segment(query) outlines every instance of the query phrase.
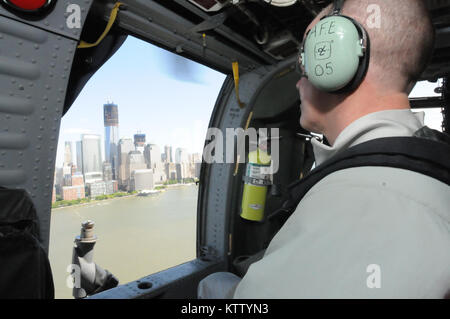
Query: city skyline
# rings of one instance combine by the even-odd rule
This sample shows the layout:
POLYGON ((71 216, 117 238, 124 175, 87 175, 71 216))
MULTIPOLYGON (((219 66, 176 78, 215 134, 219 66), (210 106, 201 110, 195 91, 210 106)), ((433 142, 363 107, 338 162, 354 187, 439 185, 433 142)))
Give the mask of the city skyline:
MULTIPOLYGON (((80 141, 76 141, 77 151, 74 156, 72 149, 72 142, 65 142, 63 168, 56 167, 54 187, 52 198, 52 203, 59 200, 74 201, 83 200, 87 197, 94 199, 100 196, 115 196, 119 191, 148 193, 154 191, 155 187, 163 187, 162 185, 169 183, 182 183, 191 182, 200 177, 201 157, 198 153, 190 154, 183 148, 176 148, 175 162, 171 162, 173 157, 171 145, 165 145, 163 154, 159 145, 146 143, 146 135, 139 132, 131 138, 124 138, 117 141, 114 146, 117 151, 114 155, 112 150, 105 149, 106 158, 101 158, 101 136, 97 134, 81 134, 80 141), (114 169, 110 160, 117 161, 117 175, 114 177, 114 169), (73 163, 76 157, 78 164, 73 163)), ((111 136, 106 136, 105 145, 109 145, 111 141, 111 136)), ((117 115, 114 121, 118 123, 117 115)), ((105 127, 109 126, 105 121, 105 127)))
MULTIPOLYGON (((85 134, 80 134, 79 140, 69 141, 64 141, 64 159, 61 163, 61 165, 56 165, 55 168, 61 168, 67 163, 73 163, 82 174, 84 169, 82 164, 83 160, 82 153, 82 143, 83 135, 91 139, 94 137, 98 137, 98 141, 100 142, 100 147, 97 149, 100 151, 102 147, 102 141, 104 146, 105 139, 103 139, 101 134, 87 133, 85 134), (77 145, 76 149, 71 148, 71 161, 68 161, 67 154, 66 155, 67 145, 73 145, 74 143, 77 145), (80 149, 77 149, 79 145, 80 149)), ((198 154, 201 160, 202 152, 192 152, 185 148, 181 147, 173 148, 173 146, 167 144, 162 146, 157 144, 144 142, 142 155, 147 146, 156 146, 158 149, 161 156, 161 161, 165 163, 165 158, 167 150, 170 150, 170 156, 167 162, 174 163, 187 162, 188 157, 194 155, 197 157, 198 154), (177 155, 181 153, 183 155, 177 155)), ((111 164, 104 155, 106 153, 102 152, 100 157, 101 163, 108 162, 111 164)), ((126 136, 119 138, 118 143, 124 140, 133 140, 133 138, 126 136)), ((135 150, 135 145, 133 141, 133 150, 135 150)), ((97 170, 91 170, 94 171, 99 171, 97 170)))

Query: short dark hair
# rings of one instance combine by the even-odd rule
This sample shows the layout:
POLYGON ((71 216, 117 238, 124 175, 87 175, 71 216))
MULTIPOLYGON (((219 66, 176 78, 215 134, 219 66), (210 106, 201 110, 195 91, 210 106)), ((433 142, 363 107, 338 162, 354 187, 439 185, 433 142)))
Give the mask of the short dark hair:
MULTIPOLYGON (((431 20, 429 12, 426 7, 423 0, 346 0, 344 5, 342 13, 355 19, 365 27, 371 40, 371 59, 369 73, 372 68, 372 75, 382 83, 394 87, 400 86, 399 89, 404 90, 411 84, 417 82, 429 63, 434 49, 435 33, 431 20), (372 16, 379 14, 378 26, 369 23, 372 16)), ((325 14, 331 11, 331 5, 320 14, 325 14)))

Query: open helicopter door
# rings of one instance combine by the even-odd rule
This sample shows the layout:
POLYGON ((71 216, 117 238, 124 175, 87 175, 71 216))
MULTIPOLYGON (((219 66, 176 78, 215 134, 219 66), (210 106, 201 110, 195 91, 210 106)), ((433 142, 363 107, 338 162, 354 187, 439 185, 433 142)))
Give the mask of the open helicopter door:
MULTIPOLYGON (((270 219, 266 218, 259 222, 250 222, 241 218, 239 208, 241 204, 245 163, 226 163, 227 150, 226 129, 244 128, 248 122, 249 126, 278 128, 280 132, 280 168, 274 177, 274 182, 283 185, 298 179, 301 175, 301 171, 308 163, 303 155, 308 153, 305 139, 296 134, 302 131, 299 124, 299 98, 295 85, 299 77, 294 71, 294 59, 269 67, 263 67, 240 76, 239 83, 239 99, 243 105, 238 104, 235 82, 231 74, 227 77, 219 94, 211 117, 204 155, 210 151, 211 141, 216 141, 215 145, 221 144, 219 140, 223 138, 223 147, 216 147, 215 151, 223 154, 223 163, 220 163, 220 154, 215 153, 215 162, 207 163, 204 156, 201 170, 197 211, 197 258, 191 261, 94 295, 89 298, 196 298, 198 282, 211 273, 222 271, 231 271, 241 275, 243 264, 250 259, 245 256, 257 254, 266 247, 271 238, 283 222, 278 218, 270 219), (251 113, 253 120, 248 120, 251 113)), ((267 212, 272 211, 279 207, 281 200, 275 192, 268 194, 267 212)))

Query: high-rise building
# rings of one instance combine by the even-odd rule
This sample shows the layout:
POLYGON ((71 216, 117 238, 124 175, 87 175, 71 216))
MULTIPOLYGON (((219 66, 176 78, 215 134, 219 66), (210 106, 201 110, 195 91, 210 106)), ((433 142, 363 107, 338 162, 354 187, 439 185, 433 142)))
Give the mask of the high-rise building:
POLYGON ((65 142, 64 160, 64 165, 70 165, 73 163, 72 148, 72 142, 68 141, 65 142))
POLYGON ((71 186, 72 168, 73 167, 69 164, 65 163, 63 167, 63 175, 62 186, 71 186))
POLYGON ((138 133, 134 135, 134 140, 135 150, 141 152, 143 155, 145 145, 145 141, 146 135, 144 134, 138 133))
POLYGON ((55 183, 56 193, 57 195, 61 195, 62 193, 62 187, 64 183, 64 169, 62 168, 58 168, 58 166, 55 170, 55 180, 54 185, 55 183))
POLYGON ((189 158, 189 154, 187 150, 183 148, 178 148, 176 149, 175 158, 175 163, 179 164, 180 163, 188 163, 190 162, 189 158))
POLYGON ((118 105, 111 103, 107 103, 109 104, 104 104, 104 115, 105 137, 105 160, 111 163, 113 179, 117 179, 118 177, 119 163, 118 144, 119 140, 119 136, 118 105))
POLYGON ((174 163, 166 163, 165 166, 165 171, 167 180, 177 180, 177 175, 176 164, 174 163))
POLYGON ((200 178, 200 174, 202 161, 202 155, 198 153, 194 153, 191 157, 193 169, 193 177, 198 178, 200 178))
POLYGON ((143 169, 139 170, 133 170, 131 174, 130 181, 130 190, 134 191, 145 190, 152 190, 154 187, 153 174, 152 170, 148 169, 143 169))
POLYGON ((145 159, 142 153, 138 151, 130 151, 128 155, 127 160, 126 173, 128 177, 127 184, 128 182, 128 190, 132 190, 132 188, 130 182, 130 178, 133 171, 138 170, 147 169, 147 164, 145 163, 145 159))
POLYGON ((153 144, 146 144, 144 151, 144 157, 148 168, 152 170, 154 174, 153 178, 154 184, 160 184, 167 180, 166 179, 165 169, 161 159, 161 154, 160 149, 157 145, 153 144))
POLYGON ((173 146, 165 145, 164 150, 165 158, 165 162, 168 163, 173 163, 172 152, 172 147, 173 146))
POLYGON ((133 170, 142 169, 147 169, 147 164, 145 163, 145 159, 143 155, 143 154, 138 151, 130 151, 128 155, 127 162, 127 166, 128 176, 130 176, 130 175, 133 170))
POLYGON ((88 183, 96 181, 100 181, 103 179, 102 172, 101 144, 101 140, 100 135, 90 134, 83 134, 81 138, 82 146, 82 160, 83 172, 85 183, 88 183))
POLYGON ((131 138, 123 138, 119 140, 118 150, 119 158, 119 169, 118 180, 120 188, 124 190, 127 189, 128 182, 129 176, 127 170, 127 160, 129 152, 133 151, 134 149, 133 142, 131 138))
POLYGON ((82 145, 81 141, 77 141, 76 144, 76 158, 77 172, 82 173, 83 170, 82 165, 82 145))
POLYGON ((182 162, 181 163, 177 163, 175 164, 176 168, 176 176, 178 181, 181 182, 188 178, 192 178, 194 176, 191 176, 190 163, 182 162))
POLYGON ((110 162, 104 161, 103 164, 103 180, 105 181, 109 181, 113 180, 113 174, 112 165, 110 162))

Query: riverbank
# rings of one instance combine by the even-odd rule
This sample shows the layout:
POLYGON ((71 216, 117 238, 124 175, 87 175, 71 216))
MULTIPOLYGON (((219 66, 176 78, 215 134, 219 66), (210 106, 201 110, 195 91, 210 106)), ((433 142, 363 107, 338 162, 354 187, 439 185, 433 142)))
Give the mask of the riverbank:
MULTIPOLYGON (((135 191, 131 193, 113 193, 115 194, 97 196, 95 199, 91 199, 88 197, 81 199, 70 201, 58 201, 52 204, 52 210, 57 210, 62 208, 84 206, 89 205, 121 198, 125 198, 130 197, 139 196, 140 192, 135 191)), ((195 185, 195 183, 176 183, 178 184, 160 185, 155 187, 155 192, 150 195, 153 195, 163 192, 169 188, 172 188, 195 185)))
MULTIPOLYGON (((67 204, 66 205, 62 204, 59 206, 54 206, 52 205, 52 211, 54 210, 58 210, 63 208, 74 207, 85 206, 92 205, 107 201, 120 199, 132 197, 136 197, 138 194, 137 192, 135 193, 121 196, 117 196, 109 198, 95 199, 86 198, 86 200, 82 202, 77 203, 67 204)), ((52 204, 58 203, 59 202, 56 202, 52 204)), ((70 201, 73 202, 75 201, 70 201)))
POLYGON ((164 185, 165 187, 170 188, 180 186, 189 186, 196 185, 196 183, 178 183, 176 184, 172 184, 164 185))

